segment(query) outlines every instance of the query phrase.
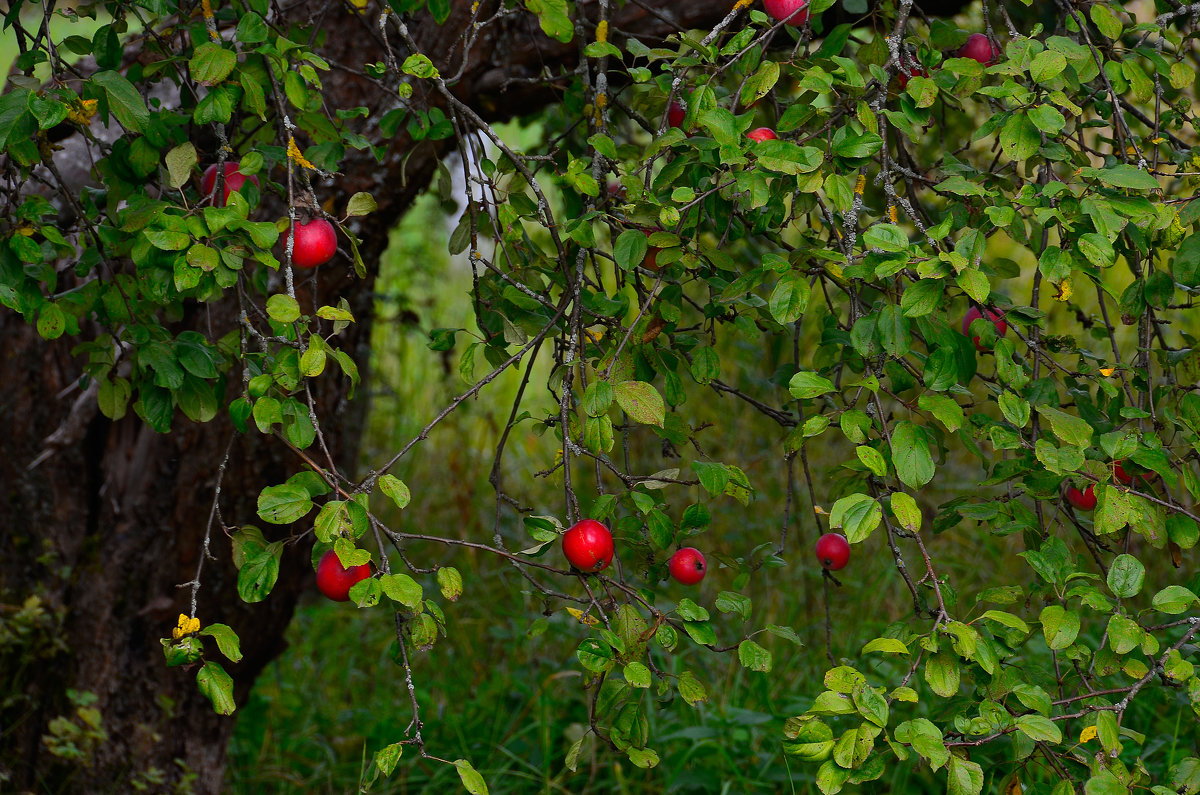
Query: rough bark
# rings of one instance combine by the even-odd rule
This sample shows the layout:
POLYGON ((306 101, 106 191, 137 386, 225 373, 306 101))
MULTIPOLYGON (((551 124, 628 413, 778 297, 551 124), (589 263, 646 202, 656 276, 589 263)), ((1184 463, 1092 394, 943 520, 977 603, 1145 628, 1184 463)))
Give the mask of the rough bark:
MULTIPOLYGON (((48 616, 21 638, 0 631, 0 790, 111 792, 130 790, 130 782, 156 769, 173 782, 191 771, 195 793, 219 793, 233 719, 218 717, 196 687, 193 671, 166 668, 159 641, 189 607, 189 591, 178 586, 193 578, 203 545, 219 464, 232 437, 220 506, 228 524, 254 523, 256 493, 300 468, 300 461, 278 442, 254 433, 237 436, 224 418, 200 426, 178 416, 172 433, 157 435, 131 416, 113 423, 96 413, 90 395, 77 401, 81 362, 70 355, 72 340, 46 344, 18 315, 0 311, 0 473, 5 503, 0 519, 0 627, 12 632, 22 603, 35 594, 48 616), (43 740, 54 717, 74 714, 66 690, 93 693, 108 737, 80 762, 55 757, 43 740), (59 446, 43 442, 57 431, 59 446)), ((464 54, 462 37, 472 4, 458 0, 447 23, 439 27, 423 16, 409 25, 421 49, 437 59, 442 75, 457 75, 454 94, 489 120, 534 112, 561 97, 565 80, 534 81, 539 75, 563 75, 578 63, 580 43, 561 44, 542 36, 532 15, 516 13, 487 28, 464 54)), ((341 341, 366 371, 373 277, 390 229, 433 174, 453 142, 414 142, 401 131, 380 163, 368 152, 350 154, 336 183, 319 187, 318 198, 333 198, 337 207, 356 191, 368 191, 378 199, 379 211, 356 222, 370 276, 362 282, 342 266, 322 268, 318 288, 326 304, 344 294, 359 321, 341 341)), ((197 614, 205 624, 224 621, 241 635, 244 660, 228 667, 242 703, 256 676, 283 648, 283 635, 298 596, 312 581, 306 540, 287 547, 278 584, 266 602, 248 606, 237 599, 229 540, 214 527, 211 560, 204 567, 197 614)), ((292 21, 312 20, 326 38, 320 52, 338 67, 324 79, 331 107, 367 106, 375 119, 394 100, 352 71, 386 57, 374 16, 348 16, 339 3, 311 3, 290 10, 292 21)), ((728 0, 675 4, 649 0, 614 10, 613 37, 632 35, 651 45, 677 29, 710 27, 730 9, 728 0)), ((338 466, 352 471, 365 401, 345 403, 346 382, 328 375, 320 380, 320 418, 338 466)), ((234 305, 194 308, 179 327, 232 328, 234 305)), ((300 536, 308 526, 273 530, 276 537, 300 536)), ((583 15, 595 15, 596 2, 580 3, 583 15)))

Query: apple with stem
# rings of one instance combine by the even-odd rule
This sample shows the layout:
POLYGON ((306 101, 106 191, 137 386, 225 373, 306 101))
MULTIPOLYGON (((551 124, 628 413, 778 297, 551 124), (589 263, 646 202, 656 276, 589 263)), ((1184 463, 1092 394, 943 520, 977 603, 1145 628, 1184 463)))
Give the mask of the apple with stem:
POLYGON ((678 582, 684 585, 695 585, 703 579, 706 573, 706 562, 702 553, 697 549, 690 547, 683 547, 673 554, 669 561, 668 567, 670 575, 678 582))
POLYGON ((1097 498, 1094 492, 1094 486, 1090 484, 1082 491, 1074 486, 1068 487, 1065 494, 1067 501, 1077 509, 1087 511, 1093 510, 1097 504, 1097 498))
MULTIPOLYGON (((1004 319, 1004 312, 989 308, 986 311, 986 319, 992 321, 998 336, 1006 335, 1008 325, 1004 319)), ((964 335, 970 336, 970 328, 973 321, 985 317, 985 313, 977 307, 972 306, 965 315, 962 322, 962 331, 964 335)), ((982 351, 986 350, 980 344, 980 336, 972 336, 972 340, 977 350, 982 351)))
POLYGON ((969 36, 966 42, 957 53, 958 57, 972 59, 986 66, 996 63, 1000 55, 1000 49, 983 33, 974 33, 969 36))
POLYGON ((371 573, 369 563, 345 568, 336 554, 332 549, 325 552, 318 564, 316 572, 316 580, 319 590, 328 598, 335 601, 348 601, 350 588, 360 581, 369 577, 371 573))
POLYGON ((337 250, 336 232, 332 224, 324 218, 316 218, 306 222, 297 222, 294 227, 294 239, 292 255, 292 263, 295 267, 307 269, 316 267, 331 261, 337 250))
POLYGON ((784 20, 788 26, 797 27, 803 26, 810 16, 808 0, 763 0, 763 6, 766 13, 775 20, 784 20))
POLYGON ((819 538, 816 544, 815 549, 818 560, 823 568, 830 570, 840 570, 847 565, 850 555, 850 547, 848 541, 843 535, 834 533, 826 533, 819 538))
POLYGON ((563 553, 575 569, 585 573, 593 573, 601 571, 609 565, 614 553, 614 544, 612 535, 608 528, 600 522, 590 519, 585 519, 578 522, 565 532, 562 537, 563 553))
POLYGON ((260 185, 257 176, 247 176, 239 172, 240 163, 228 161, 224 163, 224 175, 222 195, 218 197, 214 196, 218 169, 217 163, 210 165, 204 172, 201 183, 201 191, 204 196, 211 197, 213 205, 219 207, 225 206, 232 191, 239 191, 247 181, 253 182, 256 187, 260 185))
POLYGON ((759 142, 778 139, 778 135, 771 129, 766 127, 759 127, 747 133, 747 137, 754 141, 759 142))

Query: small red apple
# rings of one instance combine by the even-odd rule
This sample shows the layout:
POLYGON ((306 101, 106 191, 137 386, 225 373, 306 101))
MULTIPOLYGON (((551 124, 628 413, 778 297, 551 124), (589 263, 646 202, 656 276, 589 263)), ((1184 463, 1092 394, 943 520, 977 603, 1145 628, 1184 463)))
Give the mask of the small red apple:
POLYGON ((670 127, 678 128, 682 127, 686 114, 684 107, 678 101, 672 101, 669 106, 667 112, 667 122, 670 127))
MULTIPOLYGON (((657 263, 657 254, 661 251, 661 247, 648 246, 647 251, 641 264, 645 268, 649 270, 656 271, 660 268, 657 263)), ((647 238, 655 232, 660 230, 642 229, 647 238)))
POLYGON ((706 562, 702 553, 697 549, 690 547, 680 548, 670 559, 668 566, 670 574, 675 580, 685 585, 693 585, 699 583, 704 577, 706 573, 706 562))
POLYGON ((586 519, 575 524, 562 535, 562 542, 564 554, 573 567, 582 572, 589 573, 599 572, 608 566, 614 554, 614 546, 612 534, 606 526, 596 520, 586 519))
POLYGON ((298 268, 313 268, 326 263, 332 259, 337 249, 336 233, 332 223, 322 218, 316 218, 306 223, 300 222, 295 225, 292 264, 298 268))
POLYGON ((969 36, 966 42, 957 53, 957 57, 973 59, 986 66, 996 63, 1001 53, 1000 49, 990 41, 986 35, 981 33, 974 33, 969 36))
POLYGON ((816 555, 822 567, 831 570, 839 570, 845 567, 849 561, 850 551, 849 543, 843 535, 834 533, 826 533, 819 538, 815 547, 816 555))
POLYGON ((778 139, 778 135, 771 129, 766 127, 759 127, 747 133, 747 137, 752 140, 758 142, 769 140, 774 140, 778 139))
POLYGON ((325 552, 318 564, 316 572, 316 579, 319 590, 330 599, 336 601, 348 601, 350 588, 358 582, 369 577, 371 572, 369 564, 364 564, 348 568, 344 567, 335 552, 331 549, 325 552))
POLYGON ((1073 486, 1068 488, 1065 495, 1067 500, 1071 505, 1080 510, 1090 511, 1094 509, 1097 504, 1097 498, 1095 495, 1093 485, 1089 484, 1083 492, 1073 486))
POLYGON ((763 0, 764 11, 775 20, 786 20, 787 24, 793 27, 802 27, 809 17, 808 0, 763 0))
MULTIPOLYGON (((248 179, 258 187, 259 183, 257 176, 247 176, 239 173, 239 163, 228 161, 224 163, 224 178, 222 196, 218 198, 213 197, 213 206, 225 206, 231 192, 240 190, 248 179)), ((205 170, 201 183, 201 191, 204 196, 213 196, 217 177, 217 164, 212 164, 205 170)))
POLYGON ((1113 467, 1114 475, 1118 481, 1128 486, 1133 484, 1135 478, 1139 478, 1145 482, 1150 482, 1158 478, 1158 473, 1151 471, 1143 472, 1137 472, 1133 474, 1129 474, 1123 466, 1124 461, 1119 461, 1114 463, 1113 467))
MULTIPOLYGON (((998 335, 1002 336, 1006 333, 1008 325, 1003 319, 1003 312, 988 308, 987 313, 987 319, 992 321, 998 335)), ((971 323, 975 320, 984 317, 984 313, 979 308, 972 306, 963 318, 962 327, 963 335, 969 335, 971 323)), ((984 348, 980 346, 980 337, 974 336, 972 340, 978 350, 983 352, 984 348)))
POLYGON ((917 64, 916 65, 902 66, 897 75, 897 81, 901 90, 905 89, 910 79, 916 76, 929 77, 929 73, 921 65, 917 64))

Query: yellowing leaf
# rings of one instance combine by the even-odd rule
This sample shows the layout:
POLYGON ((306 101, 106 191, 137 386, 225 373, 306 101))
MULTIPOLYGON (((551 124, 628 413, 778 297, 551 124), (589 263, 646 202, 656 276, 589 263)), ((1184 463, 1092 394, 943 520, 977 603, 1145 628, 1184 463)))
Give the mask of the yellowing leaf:
POLYGON ((568 613, 578 621, 588 626, 595 626, 600 622, 594 616, 586 615, 579 609, 571 607, 565 608, 568 613))
POLYGON ((1079 743, 1086 743, 1096 738, 1097 736, 1097 729, 1095 725, 1085 727, 1081 732, 1079 739, 1079 743))

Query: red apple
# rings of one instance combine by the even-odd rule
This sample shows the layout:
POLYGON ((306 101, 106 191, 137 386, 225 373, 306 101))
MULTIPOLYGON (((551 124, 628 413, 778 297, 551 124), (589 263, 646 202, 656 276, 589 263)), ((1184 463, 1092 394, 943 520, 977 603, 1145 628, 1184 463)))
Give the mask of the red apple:
POLYGON ((330 599, 336 601, 348 601, 350 588, 358 582, 370 577, 370 565, 366 564, 345 568, 333 550, 329 550, 324 553, 317 566, 316 575, 317 586, 322 593, 330 599))
POLYGON ((986 35, 981 33, 970 34, 966 42, 957 53, 957 57, 973 59, 986 66, 993 64, 998 60, 1001 53, 1000 49, 990 41, 986 35))
POLYGON ((817 557, 822 567, 831 570, 839 570, 845 567, 849 561, 850 551, 849 543, 843 535, 834 533, 826 533, 819 538, 815 548, 817 557))
POLYGON ((680 548, 670 559, 668 566, 670 574, 675 580, 685 585, 693 585, 699 583, 704 577, 706 573, 706 562, 704 556, 699 550, 691 547, 680 548))
MULTIPOLYGON (((1002 336, 1006 333, 1008 326, 1003 319, 1003 312, 988 308, 987 313, 987 319, 992 321, 998 335, 1002 336)), ((979 308, 972 306, 963 318, 962 331, 964 335, 969 335, 971 323, 975 320, 985 316, 979 308)), ((980 336, 973 336, 972 340, 979 352, 985 349, 980 346, 980 336)))
POLYGON ((1123 466, 1124 461, 1119 461, 1114 463, 1113 467, 1114 475, 1118 481, 1128 486, 1133 484, 1135 478, 1139 478, 1146 483, 1157 479, 1158 474, 1152 471, 1142 472, 1136 472, 1132 475, 1127 472, 1123 466))
POLYGON ((331 260, 336 252, 337 248, 336 232, 332 224, 323 218, 316 218, 306 223, 300 222, 295 225, 292 264, 298 268, 314 268, 331 260))
POLYGON ((788 25, 795 27, 803 26, 809 17, 808 0, 763 0, 764 11, 775 20, 785 20, 788 25))
POLYGON ((754 141, 758 142, 778 139, 778 135, 771 129, 766 127, 759 127, 747 133, 747 137, 754 141))
POLYGON ((573 567, 582 572, 589 573, 599 572, 608 566, 614 554, 614 546, 612 534, 606 526, 596 520, 586 519, 575 524, 562 535, 562 542, 564 554, 573 567))
POLYGON ((929 73, 921 65, 917 64, 916 65, 902 66, 897 75, 897 79, 900 89, 904 90, 911 78, 916 76, 929 77, 929 73))
POLYGON ((1094 509, 1097 503, 1093 485, 1089 484, 1083 492, 1073 486, 1068 488, 1065 495, 1067 500, 1071 505, 1080 510, 1090 511, 1094 509))
MULTIPOLYGON (((662 249, 654 246, 648 246, 646 254, 642 262, 642 267, 656 272, 659 268, 656 259, 658 254, 662 249)), ((642 229, 647 238, 651 236, 654 232, 662 230, 658 230, 642 229)))
MULTIPOLYGON (((231 192, 240 190, 248 179, 258 187, 259 183, 257 176, 245 176, 238 171, 239 163, 228 161, 224 165, 224 173, 223 190, 220 198, 213 197, 213 206, 225 206, 231 192)), ((206 169, 202 178, 201 187, 202 194, 207 197, 214 195, 217 173, 217 164, 212 164, 206 169)))
POLYGON ((672 101, 669 106, 667 112, 667 122, 670 127, 678 128, 682 127, 686 114, 684 107, 678 101, 672 101))

